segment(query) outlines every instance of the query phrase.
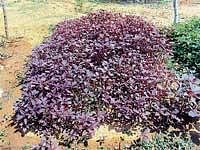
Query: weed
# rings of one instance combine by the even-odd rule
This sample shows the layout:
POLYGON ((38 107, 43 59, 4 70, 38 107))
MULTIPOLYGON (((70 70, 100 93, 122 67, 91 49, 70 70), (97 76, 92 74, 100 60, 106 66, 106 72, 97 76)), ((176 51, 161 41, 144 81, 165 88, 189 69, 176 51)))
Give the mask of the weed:
POLYGON ((15 76, 17 83, 16 87, 17 86, 18 86, 22 84, 24 76, 24 73, 20 71, 16 71, 15 74, 15 76))
POLYGON ((84 0, 75 0, 75 11, 78 12, 82 12, 83 10, 83 8, 84 0))
POLYGON ((6 38, 4 36, 0 36, 0 47, 5 47, 5 46, 7 42, 6 38))
POLYGON ((110 148, 107 148, 103 146, 99 147, 98 146, 97 150, 110 150, 110 148))
POLYGON ((53 29, 54 31, 55 25, 51 24, 50 24, 48 28, 49 34, 52 33, 53 29))
POLYGON ((0 110, 4 109, 3 108, 3 105, 1 101, 0 103, 0 110))
POLYGON ((0 60, 4 60, 9 58, 12 57, 12 56, 13 55, 9 54, 3 50, 0 50, 0 60))
POLYGON ((6 135, 5 130, 0 130, 0 142, 3 143, 6 141, 4 139, 6 135))
POLYGON ((24 144, 26 145, 22 146, 22 150, 30 150, 31 149, 31 145, 29 144, 24 144))

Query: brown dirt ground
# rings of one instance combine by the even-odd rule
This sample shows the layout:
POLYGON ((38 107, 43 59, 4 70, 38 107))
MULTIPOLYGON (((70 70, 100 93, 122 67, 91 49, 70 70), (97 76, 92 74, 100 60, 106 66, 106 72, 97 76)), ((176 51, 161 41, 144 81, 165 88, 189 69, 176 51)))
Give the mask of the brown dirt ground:
POLYGON ((0 86, 8 95, 0 99, 3 103, 2 110, 0 110, 0 129, 5 130, 6 130, 5 134, 6 132, 5 140, 7 144, 5 144, 1 148, 1 142, 0 145, 0 149, 6 149, 20 150, 22 145, 28 144, 32 144, 37 143, 39 138, 35 136, 31 137, 32 136, 26 136, 26 138, 24 138, 19 134, 21 133, 14 133, 15 129, 12 127, 8 127, 10 116, 12 115, 13 111, 13 104, 16 100, 16 99, 20 97, 20 87, 16 87, 17 83, 16 78, 16 73, 22 70, 26 58, 30 53, 31 48, 31 44, 25 41, 26 40, 21 40, 19 41, 12 41, 5 50, 5 51, 9 53, 13 56, 4 61, 4 69, 0 71, 0 86), (7 118, 8 120, 5 119, 7 118))

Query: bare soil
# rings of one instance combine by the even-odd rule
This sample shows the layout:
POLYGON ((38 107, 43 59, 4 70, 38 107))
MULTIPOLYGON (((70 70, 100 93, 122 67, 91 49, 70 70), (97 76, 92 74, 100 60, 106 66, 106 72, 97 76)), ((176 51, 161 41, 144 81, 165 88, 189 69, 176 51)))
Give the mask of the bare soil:
POLYGON ((1 99, 0 97, 0 102, 2 102, 2 110, 0 110, 0 130, 5 130, 5 136, 2 138, 5 140, 4 142, 0 141, 0 149, 6 149, 21 150, 22 146, 28 144, 34 144, 38 143, 39 139, 39 137, 35 136, 30 136, 22 137, 20 133, 15 133, 15 129, 13 127, 9 126, 10 121, 9 121, 13 113, 13 105, 18 98, 19 98, 21 94, 20 87, 17 87, 17 83, 16 78, 17 73, 22 71, 25 60, 27 57, 31 52, 31 44, 24 40, 21 40, 17 41, 13 41, 5 48, 4 52, 6 52, 12 55, 13 56, 3 61, 3 70, 0 71, 0 88, 3 89, 3 93, 1 99))

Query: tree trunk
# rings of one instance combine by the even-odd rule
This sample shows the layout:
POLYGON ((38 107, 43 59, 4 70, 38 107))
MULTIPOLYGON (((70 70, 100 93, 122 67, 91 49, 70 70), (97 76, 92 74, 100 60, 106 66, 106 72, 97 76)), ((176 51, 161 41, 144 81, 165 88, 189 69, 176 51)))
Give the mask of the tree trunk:
POLYGON ((174 15, 174 19, 173 23, 175 24, 178 23, 179 19, 178 12, 178 0, 173 0, 173 5, 174 15))
POLYGON ((8 29, 7 16, 6 9, 5 8, 5 4, 4 0, 1 0, 0 3, 1 1, 2 11, 3 9, 4 23, 5 33, 7 40, 9 38, 8 29))

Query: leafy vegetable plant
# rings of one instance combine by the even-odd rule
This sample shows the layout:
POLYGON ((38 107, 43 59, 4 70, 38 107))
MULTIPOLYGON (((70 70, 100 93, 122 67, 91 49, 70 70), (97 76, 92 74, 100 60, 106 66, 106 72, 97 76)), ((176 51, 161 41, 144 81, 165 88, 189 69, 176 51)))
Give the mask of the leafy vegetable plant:
POLYGON ((174 43, 173 45, 174 53, 174 59, 183 66, 195 71, 199 74, 200 72, 200 18, 194 18, 184 22, 180 23, 175 26, 173 31, 171 35, 170 35, 174 43))

